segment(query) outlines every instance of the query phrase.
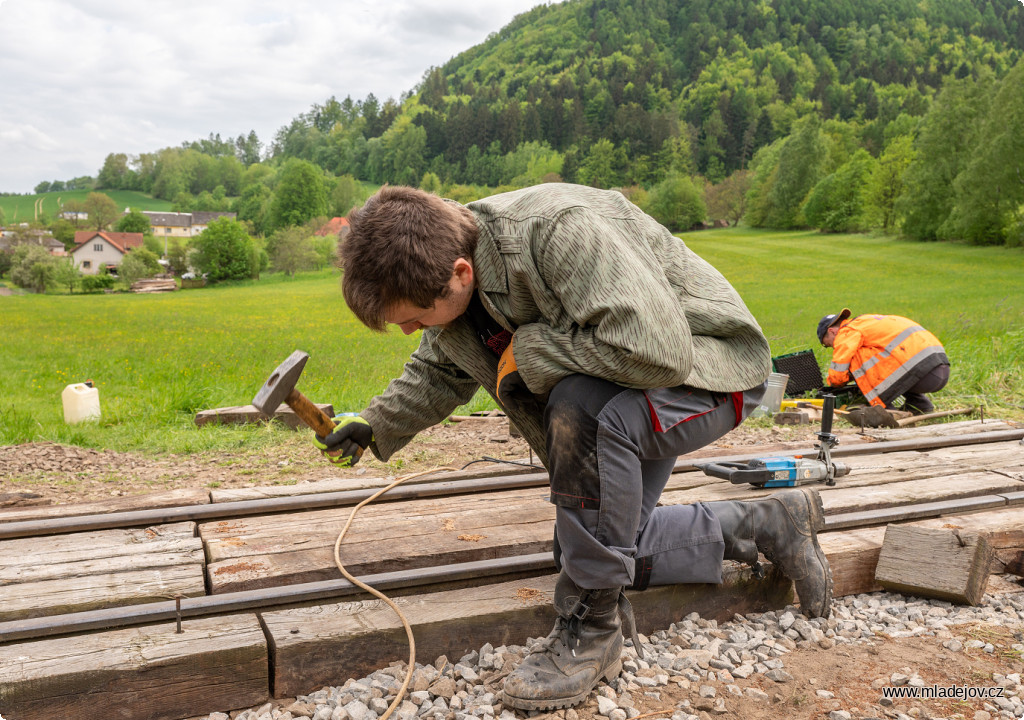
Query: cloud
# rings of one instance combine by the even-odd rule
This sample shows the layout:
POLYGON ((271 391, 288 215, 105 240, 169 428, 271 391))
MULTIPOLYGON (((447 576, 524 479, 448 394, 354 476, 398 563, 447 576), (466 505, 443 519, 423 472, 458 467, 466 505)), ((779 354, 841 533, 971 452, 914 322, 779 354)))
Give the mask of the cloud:
POLYGON ((427 69, 480 42, 539 0, 435 0, 380 0, 372 5, 354 0, 295 0, 287 4, 265 0, 0 0, 0 34, 5 40, 0 65, 6 99, 0 125, 0 191, 27 192, 41 180, 96 174, 110 151, 138 154, 218 133, 227 139, 254 129, 264 143, 300 113, 330 97, 362 99, 372 92, 382 100, 414 89, 427 69))

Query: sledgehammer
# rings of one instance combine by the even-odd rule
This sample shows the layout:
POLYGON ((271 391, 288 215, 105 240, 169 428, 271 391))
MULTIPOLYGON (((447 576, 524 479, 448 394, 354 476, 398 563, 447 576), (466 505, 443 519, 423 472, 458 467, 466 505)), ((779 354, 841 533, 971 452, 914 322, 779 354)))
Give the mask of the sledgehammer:
POLYGON ((268 418, 272 417, 282 402, 288 405, 302 421, 319 435, 325 437, 334 431, 335 425, 331 418, 294 387, 309 357, 307 353, 297 350, 281 363, 261 388, 255 397, 252 404, 268 418))

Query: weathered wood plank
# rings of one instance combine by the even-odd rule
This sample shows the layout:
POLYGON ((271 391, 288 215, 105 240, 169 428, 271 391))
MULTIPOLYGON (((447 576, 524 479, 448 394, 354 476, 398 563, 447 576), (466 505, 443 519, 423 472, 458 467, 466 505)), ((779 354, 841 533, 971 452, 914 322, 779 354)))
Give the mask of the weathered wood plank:
MULTIPOLYGON (((350 542, 347 536, 341 551, 342 561, 350 572, 356 575, 410 569, 441 564, 494 558, 548 551, 551 547, 554 510, 550 507, 543 510, 551 516, 529 521, 525 518, 514 524, 492 519, 487 523, 468 527, 468 523, 450 531, 439 530, 435 524, 430 532, 423 533, 397 534, 389 541, 354 539, 350 542)), ((333 556, 336 534, 316 538, 317 546, 282 552, 275 551, 209 562, 207 567, 211 590, 214 594, 282 584, 332 579, 339 575, 333 556)))
POLYGON ((187 539, 196 537, 196 524, 190 520, 176 523, 157 525, 144 528, 112 529, 48 536, 43 541, 39 538, 21 538, 0 541, 0 547, 5 557, 12 557, 20 554, 24 556, 30 555, 37 558, 66 557, 68 553, 84 550, 91 551, 94 557, 105 557, 123 553, 130 553, 143 544, 151 542, 187 539))
POLYGON ((181 506, 206 504, 210 502, 209 491, 200 489, 185 488, 143 495, 125 496, 96 502, 24 507, 0 508, 0 523, 68 517, 83 515, 104 514, 134 510, 166 508, 181 506))
POLYGON ((118 718, 122 720, 176 720, 224 710, 255 705, 269 699, 269 689, 266 639, 254 614, 184 621, 181 635, 175 632, 175 624, 168 624, 0 646, 0 708, 6 717, 18 720, 51 720, 55 718, 118 718))
MULTIPOLYGON (((925 502, 937 499, 952 499, 982 493, 1002 493, 1019 486, 1019 482, 998 473, 987 472, 977 473, 960 472, 954 464, 920 460, 917 465, 898 470, 854 470, 850 475, 838 479, 835 486, 816 484, 812 486, 821 492, 827 514, 832 514, 881 507, 890 507, 906 502, 925 502)), ((720 479, 707 485, 684 491, 667 490, 662 496, 661 504, 685 504, 701 501, 756 499, 773 491, 746 485, 734 485, 720 479)))
MULTIPOLYGON (((836 597, 879 590, 883 588, 875 579, 876 566, 885 536, 886 526, 874 527, 823 533, 819 534, 819 541, 832 567, 834 583, 834 593, 836 597)), ((1024 507, 1011 507, 964 515, 952 515, 907 523, 907 527, 955 529, 985 535, 995 553, 1003 562, 1010 563, 1024 550, 1024 507)), ((994 566, 998 572, 1000 564, 994 566)))
POLYGON ((84 550, 74 554, 80 556, 61 562, 36 563, 25 557, 10 561, 0 560, 0 585, 37 582, 47 580, 65 580, 93 575, 113 574, 129 568, 136 570, 163 568, 179 565, 204 565, 205 557, 201 541, 198 537, 151 545, 132 554, 120 554, 110 557, 90 558, 84 550))
POLYGON ((1020 551, 1024 550, 1024 506, 1013 506, 1004 509, 989 511, 983 513, 951 516, 920 521, 914 524, 925 527, 938 527, 985 534, 990 545, 1001 562, 1011 562, 1020 551))
POLYGON ((864 434, 879 441, 887 441, 904 440, 933 437, 942 437, 987 432, 996 432, 1017 429, 1019 425, 1000 420, 991 419, 985 420, 976 419, 914 427, 888 429, 884 428, 866 429, 864 434))
POLYGON ((923 503, 966 498, 979 495, 994 495, 1015 488, 1019 483, 996 474, 980 473, 956 474, 955 479, 935 478, 856 487, 837 486, 821 492, 823 506, 827 515, 856 511, 865 511, 914 503, 923 503))
MULTIPOLYGON (((392 503, 371 504, 360 510, 346 538, 346 544, 389 541, 398 536, 428 536, 440 533, 446 534, 477 533, 479 529, 508 523, 510 518, 527 522, 554 516, 544 488, 531 488, 469 496, 421 499, 392 503)), ((332 545, 351 513, 353 508, 332 508, 296 513, 242 518, 199 524, 199 534, 207 544, 211 561, 234 557, 241 557, 273 547, 286 551, 316 545, 332 545)))
MULTIPOLYGON (((373 600, 263 613, 263 618, 271 643, 275 696, 289 696, 312 691, 326 684, 335 684, 349 677, 359 677, 389 663, 409 659, 405 633, 395 613, 381 601, 373 600)), ((555 620, 551 604, 556 575, 519 581, 394 599, 413 627, 419 656, 432 658, 441 654, 457 658, 489 641, 494 644, 523 644, 528 637, 544 637, 555 620)), ((757 612, 782 607, 792 600, 792 584, 774 572, 763 580, 753 579, 748 571, 731 565, 722 585, 663 586, 630 595, 640 633, 666 628, 692 611, 723 620, 735 613, 757 612)))
POLYGON ((834 586, 834 597, 838 597, 876 591, 882 589, 875 579, 875 570, 884 537, 885 527, 879 527, 818 534, 819 542, 831 566, 834 586))
POLYGON ((202 562, 187 564, 76 577, 69 577, 25 583, 0 585, 0 621, 38 617, 171 599, 180 594, 185 598, 205 595, 205 587, 202 562))
POLYGON ((876 580, 887 590, 924 597, 933 597, 962 604, 979 605, 987 584, 992 555, 984 534, 963 532, 959 530, 893 525, 886 528, 882 549, 876 565, 876 580))
MULTIPOLYGON (((44 540, 29 538, 0 541, 0 582, 25 582, 24 575, 48 567, 81 563, 94 563, 119 559, 126 564, 126 558, 166 554, 195 554, 193 561, 203 561, 202 542, 195 534, 195 522, 184 522, 170 525, 121 530, 117 529, 48 537, 44 540)), ((80 570, 72 574, 88 574, 80 570)))
POLYGON ((848 512, 826 516, 825 523, 828 530, 839 530, 899 522, 906 522, 950 515, 978 512, 1006 507, 1007 501, 1003 495, 981 495, 957 499, 897 506, 890 508, 848 512))

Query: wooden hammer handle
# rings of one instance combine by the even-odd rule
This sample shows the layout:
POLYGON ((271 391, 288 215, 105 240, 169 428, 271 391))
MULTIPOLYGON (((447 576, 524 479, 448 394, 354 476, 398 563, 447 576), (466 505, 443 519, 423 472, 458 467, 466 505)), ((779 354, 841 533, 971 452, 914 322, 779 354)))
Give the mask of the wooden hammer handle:
POLYGON ((307 426, 313 429, 318 435, 325 437, 334 431, 336 425, 329 416, 307 398, 298 390, 293 388, 284 401, 307 426))

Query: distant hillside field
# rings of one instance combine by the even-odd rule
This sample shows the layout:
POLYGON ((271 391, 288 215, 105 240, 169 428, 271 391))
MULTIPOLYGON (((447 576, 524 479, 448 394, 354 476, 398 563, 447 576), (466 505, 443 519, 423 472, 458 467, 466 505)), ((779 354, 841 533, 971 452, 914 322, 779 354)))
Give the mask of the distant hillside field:
MULTIPOLYGON (((61 204, 73 199, 83 201, 92 190, 74 190, 31 195, 11 196, 0 196, 0 208, 3 212, 4 222, 9 224, 17 222, 30 222, 36 219, 35 215, 37 204, 42 200, 39 210, 51 219, 57 213, 61 204)), ((109 196, 122 208, 134 207, 141 210, 162 211, 169 211, 173 204, 169 201, 153 198, 140 192, 121 190, 108 190, 103 192, 109 196)))

